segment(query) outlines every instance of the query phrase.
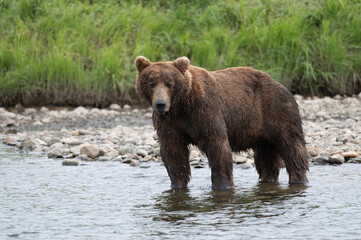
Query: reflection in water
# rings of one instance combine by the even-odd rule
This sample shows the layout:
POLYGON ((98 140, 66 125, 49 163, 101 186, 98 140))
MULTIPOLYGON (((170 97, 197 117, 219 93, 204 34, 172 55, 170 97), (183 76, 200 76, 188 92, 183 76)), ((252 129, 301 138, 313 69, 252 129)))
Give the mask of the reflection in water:
POLYGON ((191 191, 187 189, 177 190, 169 190, 162 193, 156 200, 155 208, 160 210, 159 215, 153 218, 156 220, 174 222, 196 216, 197 213, 215 213, 221 211, 226 211, 231 215, 235 216, 238 213, 242 213, 239 218, 250 217, 264 217, 282 214, 284 212, 278 213, 270 214, 267 208, 272 205, 279 204, 295 197, 301 197, 305 195, 305 191, 308 187, 305 185, 295 185, 283 186, 277 183, 259 183, 253 188, 242 191, 239 190, 217 191, 202 192, 195 196, 193 196, 191 191))

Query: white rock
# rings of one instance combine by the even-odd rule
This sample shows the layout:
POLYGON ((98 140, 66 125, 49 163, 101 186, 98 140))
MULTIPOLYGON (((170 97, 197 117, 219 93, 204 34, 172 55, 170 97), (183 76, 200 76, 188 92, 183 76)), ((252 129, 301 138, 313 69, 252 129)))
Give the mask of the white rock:
POLYGON ((124 111, 125 110, 127 110, 131 109, 130 105, 126 104, 123 106, 124 111))
POLYGON ((111 104, 109 107, 109 109, 117 111, 118 111, 122 108, 117 104, 111 104))
POLYGON ((43 106, 43 107, 40 108, 40 111, 43 112, 49 112, 49 109, 48 108, 43 106))
POLYGON ((78 107, 73 110, 73 114, 74 113, 79 116, 80 115, 85 115, 89 113, 89 111, 85 108, 81 106, 78 107))

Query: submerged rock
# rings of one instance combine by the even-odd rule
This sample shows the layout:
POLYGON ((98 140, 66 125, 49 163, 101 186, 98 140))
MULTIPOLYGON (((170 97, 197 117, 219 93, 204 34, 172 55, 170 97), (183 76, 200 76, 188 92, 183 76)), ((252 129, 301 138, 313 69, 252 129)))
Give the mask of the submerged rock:
POLYGON ((79 165, 79 161, 76 159, 65 159, 62 161, 62 165, 65 166, 77 166, 79 165))

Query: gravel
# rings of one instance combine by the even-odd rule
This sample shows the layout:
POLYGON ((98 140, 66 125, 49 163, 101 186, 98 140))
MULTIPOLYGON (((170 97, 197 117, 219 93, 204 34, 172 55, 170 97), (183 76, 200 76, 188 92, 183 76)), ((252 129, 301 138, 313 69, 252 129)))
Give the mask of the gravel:
MULTIPOLYGON (((0 108, 0 142, 7 145, 41 153, 55 159, 63 159, 63 166, 78 166, 80 161, 115 161, 135 167, 149 167, 148 161, 161 162, 158 138, 154 131, 151 120, 151 108, 133 108, 129 105, 121 106, 112 103, 109 109, 87 108, 81 106, 76 108, 49 108, 45 107, 37 108, 0 108)), ((361 163, 361 96, 345 97, 305 98, 298 95, 294 95, 300 107, 307 149, 311 165, 327 164, 361 163)), ((244 169, 254 168, 253 151, 249 151, 233 154, 234 162, 244 169)), ((207 163, 207 159, 196 147, 190 146, 190 159, 193 168, 203 168, 207 163)))

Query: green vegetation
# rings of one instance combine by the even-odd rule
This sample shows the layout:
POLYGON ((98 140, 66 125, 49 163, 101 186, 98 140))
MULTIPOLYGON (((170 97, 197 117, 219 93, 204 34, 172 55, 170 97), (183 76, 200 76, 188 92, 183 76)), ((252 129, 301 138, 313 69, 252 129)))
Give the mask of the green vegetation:
POLYGON ((133 63, 136 56, 143 55, 154 61, 163 61, 172 60, 180 56, 189 56, 192 64, 213 70, 234 66, 250 66, 264 71, 296 93, 319 95, 347 94, 358 93, 361 89, 361 0, 288 1, 284 0, 239 1, 233 0, 219 1, 205 0, 191 1, 163 0, 159 1, 81 0, 0 0, 0 105, 11 105, 20 102, 26 105, 51 104, 62 105, 67 104, 71 105, 84 104, 101 106, 134 98, 134 82, 136 73, 133 63))

